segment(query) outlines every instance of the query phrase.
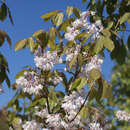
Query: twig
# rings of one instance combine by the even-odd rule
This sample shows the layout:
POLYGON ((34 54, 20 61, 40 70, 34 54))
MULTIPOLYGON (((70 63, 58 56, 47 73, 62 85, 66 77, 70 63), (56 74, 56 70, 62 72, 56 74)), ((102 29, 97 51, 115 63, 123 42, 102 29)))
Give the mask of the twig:
POLYGON ((79 110, 72 120, 70 122, 74 121, 75 119, 78 115, 84 106, 90 94, 90 91, 89 91, 84 101, 79 110))
POLYGON ((48 97, 46 99, 48 112, 50 114, 51 113, 50 110, 49 102, 48 97))
POLYGON ((48 112, 50 115, 51 111, 50 113, 50 107, 48 97, 49 93, 48 95, 49 92, 48 89, 46 85, 47 84, 46 81, 46 73, 45 76, 44 85, 47 91, 46 94, 46 99, 48 112))

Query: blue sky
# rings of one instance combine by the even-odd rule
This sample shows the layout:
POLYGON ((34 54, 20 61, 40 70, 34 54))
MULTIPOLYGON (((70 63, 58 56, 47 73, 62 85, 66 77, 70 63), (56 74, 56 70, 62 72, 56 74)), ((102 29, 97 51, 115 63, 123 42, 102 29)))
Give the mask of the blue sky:
MULTIPOLYGON (((3 22, 4 23, 0 22, 0 30, 2 30, 6 31, 11 38, 12 40, 12 49, 9 48, 7 43, 6 41, 4 45, 0 50, 7 59, 9 64, 10 72, 9 77, 12 83, 16 82, 15 81, 15 75, 21 70, 23 66, 30 65, 34 65, 33 58, 28 49, 26 49, 22 51, 15 52, 14 50, 14 46, 17 41, 28 37, 32 35, 33 32, 35 32, 40 29, 43 29, 47 31, 50 25, 42 21, 44 20, 40 18, 42 15, 48 12, 53 11, 57 9, 63 9, 65 10, 67 6, 73 6, 78 7, 85 11, 85 5, 81 4, 81 0, 6 0, 6 2, 11 11, 14 22, 14 26, 13 24, 12 26, 8 18, 3 22)), ((111 77, 111 70, 113 63, 110 59, 108 53, 106 53, 106 57, 104 61, 104 66, 103 64, 102 72, 105 78, 109 81, 110 81, 111 77)), ((10 88, 9 90, 4 82, 3 86, 5 93, 1 94, 0 95, 0 106, 4 105, 12 98, 13 94, 10 88)))

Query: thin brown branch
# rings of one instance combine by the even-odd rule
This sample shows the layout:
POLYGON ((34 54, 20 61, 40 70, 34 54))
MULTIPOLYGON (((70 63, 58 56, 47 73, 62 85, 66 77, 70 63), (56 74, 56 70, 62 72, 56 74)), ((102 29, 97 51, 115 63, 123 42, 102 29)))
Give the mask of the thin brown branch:
POLYGON ((90 94, 90 91, 89 91, 84 101, 79 110, 72 120, 70 122, 74 121, 75 119, 78 115, 84 106, 90 94))
POLYGON ((51 111, 50 113, 50 107, 48 97, 46 99, 48 112, 50 115, 51 111))
POLYGON ((48 112, 50 114, 51 113, 50 108, 48 97, 49 93, 47 86, 47 82, 46 79, 47 81, 46 76, 46 72, 45 74, 44 84, 46 91, 45 90, 46 96, 46 100, 48 112))

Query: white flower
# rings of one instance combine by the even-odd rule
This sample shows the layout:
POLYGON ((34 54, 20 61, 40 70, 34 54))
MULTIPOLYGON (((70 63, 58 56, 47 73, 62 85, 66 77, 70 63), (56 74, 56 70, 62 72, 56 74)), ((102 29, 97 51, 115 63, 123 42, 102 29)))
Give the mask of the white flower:
MULTIPOLYGON (((100 34, 100 33, 103 29, 103 27, 101 21, 102 20, 98 20, 94 22, 96 23, 91 23, 88 18, 88 12, 84 11, 86 12, 82 12, 80 15, 80 18, 75 20, 75 21, 71 23, 71 26, 67 27, 67 32, 65 34, 65 39, 69 40, 67 41, 71 41, 75 40, 75 38, 79 33, 80 35, 80 30, 77 30, 79 27, 84 29, 87 33, 92 33, 93 35, 92 34, 92 39, 94 40, 98 38, 99 38, 100 34)), ((95 14, 95 12, 91 11, 90 10, 90 13, 93 17, 95 14)))
POLYGON ((89 61, 86 65, 86 68, 85 69, 86 73, 88 73, 93 69, 97 69, 101 71, 101 64, 103 64, 103 60, 96 55, 92 57, 91 58, 90 63, 89 61))
POLYGON ((93 122, 89 124, 89 126, 90 130, 103 130, 103 128, 101 128, 99 123, 95 122, 93 122))
POLYGON ((22 86, 23 93, 24 92, 26 92, 30 94, 37 94, 35 95, 39 94, 39 92, 43 87, 40 83, 39 75, 35 72, 33 71, 28 72, 30 71, 26 71, 23 76, 22 76, 17 79, 16 80, 16 84, 20 86, 22 86))
POLYGON ((75 37, 74 37, 72 33, 65 33, 65 39, 67 39, 69 41, 73 41, 75 37))
MULTIPOLYGON (((84 100, 85 97, 82 97, 80 94, 82 93, 78 93, 75 91, 73 91, 71 95, 67 96, 67 94, 64 98, 64 102, 63 102, 61 107, 65 110, 66 114, 65 118, 70 121, 73 119, 79 110, 81 106, 84 102, 85 98, 84 100)), ((80 115, 78 115, 75 119, 75 120, 70 123, 68 121, 68 125, 72 127, 76 125, 82 125, 80 115)))
POLYGON ((90 11, 90 13, 93 17, 95 14, 95 12, 94 11, 90 11))
POLYGON ((52 115, 48 115, 47 118, 46 123, 48 123, 49 127, 59 128, 63 127, 61 125, 62 118, 61 120, 60 114, 56 114, 52 115))
POLYGON ((24 130, 40 130, 41 129, 41 125, 34 120, 30 121, 28 121, 23 125, 22 126, 24 130))
POLYGON ((73 58, 74 57, 74 53, 71 53, 66 56, 66 61, 70 62, 73 58))
POLYGON ((75 55, 78 55, 81 49, 81 46, 79 45, 75 46, 77 47, 72 47, 71 49, 66 51, 66 61, 69 62, 72 60, 75 55))
POLYGON ((53 76, 55 77, 51 77, 50 76, 49 81, 54 83, 54 85, 56 85, 61 82, 62 82, 63 78, 62 80, 62 77, 58 76, 53 76))
POLYGON ((48 115, 48 110, 46 108, 42 110, 38 112, 38 111, 34 114, 42 118, 46 118, 48 115))
POLYGON ((122 120, 126 121, 130 121, 130 113, 127 113, 129 112, 119 110, 118 112, 117 110, 116 116, 119 121, 124 121, 122 120))
POLYGON ((44 53, 39 56, 40 55, 36 55, 34 59, 34 61, 37 67, 45 71, 47 71, 51 70, 54 66, 54 65, 58 63, 62 63, 62 58, 58 56, 57 51, 53 51, 53 52, 48 51, 44 53))

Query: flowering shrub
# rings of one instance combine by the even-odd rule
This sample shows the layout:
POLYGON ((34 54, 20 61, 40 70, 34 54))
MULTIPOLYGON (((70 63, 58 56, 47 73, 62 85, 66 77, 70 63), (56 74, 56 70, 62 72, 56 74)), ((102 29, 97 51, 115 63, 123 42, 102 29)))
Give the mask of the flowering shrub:
MULTIPOLYGON (((108 18, 101 19, 98 14, 93 11, 88 11, 82 12, 77 8, 71 7, 67 7, 66 13, 63 13, 59 10, 54 11, 44 15, 41 17, 46 21, 51 20, 53 27, 50 28, 49 31, 40 30, 32 34, 32 36, 26 39, 18 41, 15 46, 15 51, 28 47, 34 55, 34 59, 35 67, 29 66, 24 67, 24 69, 16 75, 16 83, 12 85, 17 92, 14 99, 10 101, 7 107, 13 109, 8 112, 10 129, 16 129, 17 126, 19 129, 30 130, 73 130, 83 130, 87 129, 94 130, 108 130, 112 128, 110 121, 108 121, 104 111, 103 112, 102 104, 106 98, 107 103, 113 100, 112 88, 110 84, 103 78, 102 73, 102 67, 104 56, 104 50, 106 49, 111 53, 115 48, 114 39, 115 33, 117 37, 118 36, 116 28, 114 35, 113 32, 112 27, 114 23, 110 26, 105 23, 108 18), (20 100, 24 98, 24 105, 20 106, 20 100)), ((121 120, 129 121, 129 116, 127 112, 117 111, 116 117, 121 120)), ((125 21, 119 24, 123 24, 126 20, 123 20, 125 21)))

